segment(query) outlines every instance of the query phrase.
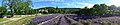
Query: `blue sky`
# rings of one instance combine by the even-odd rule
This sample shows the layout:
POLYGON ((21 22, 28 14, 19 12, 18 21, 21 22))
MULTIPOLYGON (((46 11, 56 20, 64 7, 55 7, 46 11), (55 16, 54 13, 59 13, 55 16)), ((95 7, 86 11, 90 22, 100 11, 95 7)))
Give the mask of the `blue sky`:
MULTIPOLYGON (((108 5, 113 5, 120 6, 120 0, 32 0, 33 6, 32 8, 37 9, 35 8, 48 7, 56 7, 57 6, 61 8, 82 8, 86 6, 89 7, 91 7, 95 4, 100 4, 104 3, 108 5)), ((3 0, 0 0, 0 6, 2 1, 3 0)))

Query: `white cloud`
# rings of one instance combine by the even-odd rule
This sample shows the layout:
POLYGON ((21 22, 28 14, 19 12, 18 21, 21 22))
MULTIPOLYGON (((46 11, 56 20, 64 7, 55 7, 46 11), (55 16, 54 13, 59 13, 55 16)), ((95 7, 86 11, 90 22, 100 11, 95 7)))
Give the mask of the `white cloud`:
POLYGON ((110 5, 114 5, 118 7, 119 5, 120 7, 120 0, 110 0, 110 2, 106 4, 110 5))
POLYGON ((34 9, 45 7, 50 7, 48 6, 41 6, 37 7, 31 7, 34 9))
POLYGON ((68 5, 72 5, 69 3, 64 3, 64 4, 68 5))
POLYGON ((65 0, 32 0, 33 2, 37 2, 46 1, 50 1, 59 2, 63 2, 65 0))
POLYGON ((90 8, 94 6, 93 4, 90 4, 86 7, 90 8))
POLYGON ((87 6, 89 8, 93 7, 94 5, 95 4, 86 3, 80 2, 76 2, 76 4, 85 5, 80 8, 83 8, 87 6))
POLYGON ((67 5, 65 6, 73 6, 77 8, 83 8, 87 6, 89 8, 93 7, 95 5, 93 4, 87 3, 77 2, 74 2, 70 3, 63 3, 67 5))

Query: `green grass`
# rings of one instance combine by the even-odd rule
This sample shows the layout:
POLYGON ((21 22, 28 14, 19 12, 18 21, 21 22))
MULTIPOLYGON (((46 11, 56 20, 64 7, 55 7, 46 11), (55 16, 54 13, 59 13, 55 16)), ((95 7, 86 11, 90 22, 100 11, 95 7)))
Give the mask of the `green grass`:
POLYGON ((0 22, 8 20, 5 18, 0 18, 0 22))
MULTIPOLYGON (((14 21, 10 21, 3 23, 0 24, 1 25, 21 25, 25 24, 30 23, 31 19, 35 17, 36 16, 29 16, 25 17, 22 17, 24 18, 14 21)), ((38 15, 41 16, 45 16, 49 14, 41 14, 43 15, 38 15)), ((11 17, 14 18, 21 18, 19 17, 11 17)))
POLYGON ((31 19, 35 17, 33 16, 28 16, 30 17, 25 17, 19 20, 15 21, 10 21, 3 24, 0 24, 1 25, 22 25, 27 23, 30 22, 31 19))

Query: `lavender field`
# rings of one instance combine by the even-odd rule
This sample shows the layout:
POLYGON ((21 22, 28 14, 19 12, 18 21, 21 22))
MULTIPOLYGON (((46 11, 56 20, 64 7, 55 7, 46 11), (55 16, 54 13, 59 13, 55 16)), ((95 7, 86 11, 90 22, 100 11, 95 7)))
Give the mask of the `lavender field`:
POLYGON ((0 0, 0 25, 120 25, 120 0, 0 0))
POLYGON ((120 21, 119 23, 120 19, 120 17, 118 16, 109 17, 99 18, 95 18, 91 17, 90 19, 90 15, 88 18, 88 16, 84 17, 86 16, 78 16, 75 14, 53 14, 51 15, 39 17, 36 17, 32 19, 31 23, 25 25, 119 25, 120 21), (45 17, 45 18, 44 19, 44 17, 45 17), (84 18, 81 18, 82 17, 84 18))

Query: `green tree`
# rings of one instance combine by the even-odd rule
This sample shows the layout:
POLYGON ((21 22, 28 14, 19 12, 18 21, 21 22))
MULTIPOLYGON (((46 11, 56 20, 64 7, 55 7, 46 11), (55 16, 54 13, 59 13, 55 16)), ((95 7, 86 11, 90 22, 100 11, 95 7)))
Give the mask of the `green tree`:
POLYGON ((75 12, 76 14, 85 15, 91 15, 92 11, 91 13, 92 10, 90 8, 84 7, 86 8, 80 9, 80 10, 75 12))
POLYGON ((110 7, 105 4, 102 4, 98 5, 100 4, 96 4, 92 7, 96 9, 96 11, 94 11, 98 14, 95 15, 104 15, 108 13, 108 8, 110 7))
POLYGON ((5 14, 7 10, 6 7, 0 7, 0 18, 2 18, 4 14, 5 14))
POLYGON ((23 0, 25 1, 21 0, 3 0, 2 3, 2 4, 7 5, 7 6, 10 10, 11 14, 11 16, 15 16, 13 15, 15 14, 19 11, 24 11, 22 9, 24 9, 28 14, 29 7, 30 9, 31 1, 32 0, 23 0), (20 9, 18 8, 23 8, 21 9, 20 9))
POLYGON ((3 4, 8 6, 11 12, 11 16, 14 16, 14 7, 15 9, 17 2, 18 4, 18 0, 3 0, 2 3, 3 4))
POLYGON ((24 11, 25 14, 30 14, 31 7, 29 7, 33 4, 31 4, 31 0, 25 0, 27 1, 19 2, 17 7, 18 7, 16 10, 24 11))
POLYGON ((95 4, 92 8, 88 8, 86 7, 77 11, 75 11, 76 14, 83 15, 93 15, 91 16, 100 15, 100 16, 103 15, 108 14, 108 10, 110 10, 108 8, 110 7, 105 4, 102 4, 98 5, 100 4, 95 4))
POLYGON ((105 4, 100 4, 100 9, 98 9, 102 12, 99 12, 103 14, 101 15, 104 15, 108 13, 108 6, 105 4))

